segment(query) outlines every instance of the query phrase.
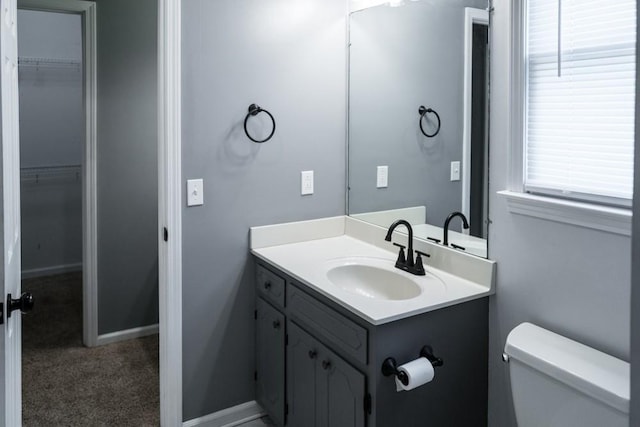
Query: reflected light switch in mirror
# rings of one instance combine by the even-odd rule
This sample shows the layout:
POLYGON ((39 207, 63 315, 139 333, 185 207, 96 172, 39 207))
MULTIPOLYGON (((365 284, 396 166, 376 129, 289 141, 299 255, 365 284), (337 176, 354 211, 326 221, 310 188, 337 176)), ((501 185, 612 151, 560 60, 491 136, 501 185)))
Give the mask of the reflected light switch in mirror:
POLYGON ((195 179, 187 181, 187 206, 196 206, 203 205, 203 179, 195 179))
POLYGON ((388 166, 378 166, 377 169, 377 188, 387 188, 388 186, 388 166))
POLYGON ((459 181, 460 179, 460 161, 455 161, 451 162, 450 176, 450 180, 453 181, 459 181))

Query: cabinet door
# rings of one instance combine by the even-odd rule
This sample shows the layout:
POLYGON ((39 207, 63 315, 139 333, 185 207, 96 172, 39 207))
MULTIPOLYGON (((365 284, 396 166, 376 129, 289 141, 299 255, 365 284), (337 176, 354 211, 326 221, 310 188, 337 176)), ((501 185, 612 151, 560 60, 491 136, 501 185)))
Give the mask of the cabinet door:
POLYGON ((257 370, 256 396, 258 401, 268 413, 277 426, 284 426, 285 406, 285 322, 284 316, 259 297, 257 303, 256 342, 257 358, 256 362, 257 370))
POLYGON ((316 390, 317 395, 318 427, 364 427, 365 423, 364 398, 365 392, 365 376, 330 350, 322 346, 317 367, 318 372, 316 390))
POLYGON ((287 349, 287 386, 288 406, 287 425, 294 427, 316 427, 316 415, 317 411, 316 404, 316 367, 319 354, 317 342, 294 323, 288 322, 287 326, 289 338, 287 349))

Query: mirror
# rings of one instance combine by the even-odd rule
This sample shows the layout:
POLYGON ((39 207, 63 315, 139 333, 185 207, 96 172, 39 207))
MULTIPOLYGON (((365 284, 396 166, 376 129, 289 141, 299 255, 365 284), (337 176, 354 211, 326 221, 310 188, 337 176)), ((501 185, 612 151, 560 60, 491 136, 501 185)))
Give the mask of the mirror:
POLYGON ((443 229, 448 214, 461 211, 468 220, 469 229, 463 231, 461 218, 454 218, 450 224, 447 244, 453 248, 483 257, 487 255, 488 129, 488 23, 487 0, 397 0, 373 6, 366 0, 352 0, 352 12, 350 16, 349 87, 349 160, 348 214, 354 217, 386 227, 401 217, 411 223, 416 237, 444 242, 443 229))

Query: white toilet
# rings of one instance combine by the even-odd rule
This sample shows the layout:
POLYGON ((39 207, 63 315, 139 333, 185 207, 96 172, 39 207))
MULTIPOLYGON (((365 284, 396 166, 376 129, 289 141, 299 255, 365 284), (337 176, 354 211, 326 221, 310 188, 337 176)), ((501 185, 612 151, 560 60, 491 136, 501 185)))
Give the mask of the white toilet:
POLYGON ((518 427, 629 427, 630 365, 626 362, 529 323, 522 323, 511 331, 506 340, 504 358, 509 364, 513 400, 518 427))

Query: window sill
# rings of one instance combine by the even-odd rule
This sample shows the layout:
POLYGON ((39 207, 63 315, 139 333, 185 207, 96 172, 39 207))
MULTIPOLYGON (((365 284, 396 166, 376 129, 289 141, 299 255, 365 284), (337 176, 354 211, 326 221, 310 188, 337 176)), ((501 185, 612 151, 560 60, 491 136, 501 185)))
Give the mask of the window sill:
POLYGON ((631 236, 632 211, 627 209, 618 208, 541 196, 511 191, 499 191, 498 195, 506 199, 509 211, 513 213, 572 225, 604 231, 627 236, 631 236))

